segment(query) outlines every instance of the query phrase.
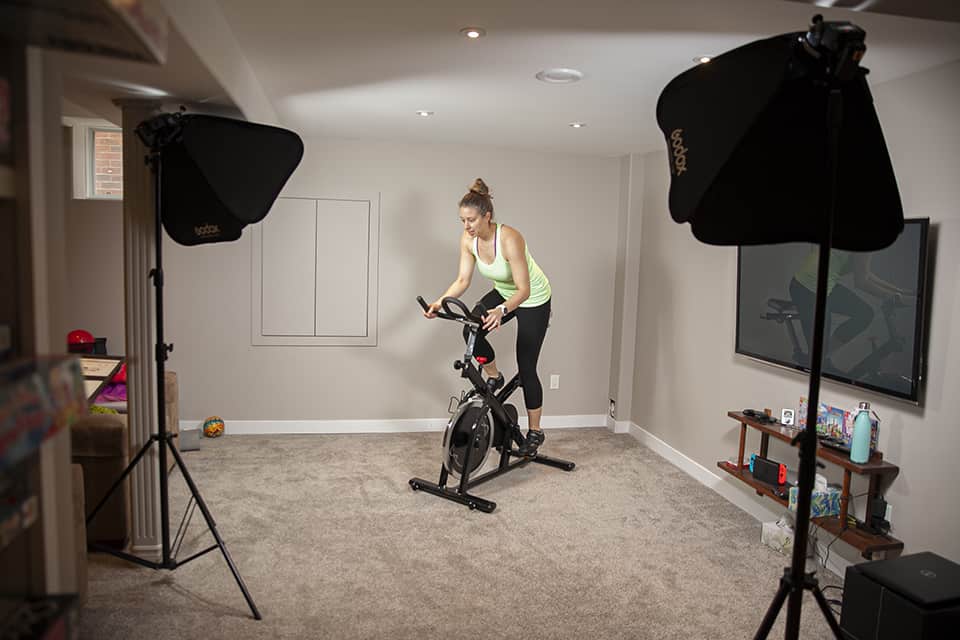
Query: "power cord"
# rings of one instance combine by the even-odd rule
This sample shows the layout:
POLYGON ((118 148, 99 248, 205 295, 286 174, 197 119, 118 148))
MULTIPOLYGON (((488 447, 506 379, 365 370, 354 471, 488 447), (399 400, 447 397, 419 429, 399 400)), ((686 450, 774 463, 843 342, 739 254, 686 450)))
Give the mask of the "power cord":
MULTIPOLYGON (((831 547, 840 537, 843 531, 847 530, 851 525, 855 526, 856 522, 855 517, 851 515, 852 508, 854 504, 854 500, 857 498, 870 495, 869 491, 863 493, 854 495, 849 498, 847 521, 842 524, 840 533, 834 535, 833 539, 828 544, 825 550, 825 554, 821 562, 821 567, 826 568, 829 557, 831 547)), ((811 520, 811 525, 822 528, 811 520)), ((819 558, 819 555, 816 551, 816 546, 814 546, 815 553, 819 558)))
POLYGON ((820 590, 825 593, 824 594, 826 600, 829 605, 831 605, 831 609, 838 617, 841 613, 840 611, 834 608, 834 604, 838 607, 842 607, 842 595, 844 591, 844 587, 835 585, 827 585, 820 590), (825 592, 831 589, 837 589, 840 593, 840 599, 834 599, 826 598, 825 592))

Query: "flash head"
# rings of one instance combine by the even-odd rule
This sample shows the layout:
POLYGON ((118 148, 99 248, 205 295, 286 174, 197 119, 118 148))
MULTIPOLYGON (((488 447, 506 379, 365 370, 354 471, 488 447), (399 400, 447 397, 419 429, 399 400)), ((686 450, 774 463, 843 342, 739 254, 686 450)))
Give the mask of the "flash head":
POLYGON ((802 39, 805 50, 824 65, 824 70, 827 75, 832 76, 841 82, 846 82, 854 76, 866 50, 865 40, 866 34, 864 30, 850 22, 842 21, 825 22, 822 15, 818 14, 813 17, 811 27, 802 39))

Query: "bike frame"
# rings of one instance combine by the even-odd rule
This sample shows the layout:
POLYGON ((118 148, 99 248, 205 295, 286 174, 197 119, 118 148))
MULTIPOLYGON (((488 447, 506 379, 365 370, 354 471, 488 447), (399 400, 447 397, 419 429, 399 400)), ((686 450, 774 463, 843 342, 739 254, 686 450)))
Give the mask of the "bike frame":
MULTIPOLYGON (((473 351, 482 320, 469 314, 462 302, 454 298, 447 298, 444 302, 453 301, 464 310, 463 316, 453 313, 445 305, 445 312, 437 313, 439 317, 460 322, 469 328, 466 350, 463 359, 454 362, 454 369, 461 370, 461 377, 468 379, 473 385, 475 394, 482 398, 482 404, 470 432, 471 446, 467 447, 462 472, 456 489, 448 487, 449 472, 442 463, 438 482, 434 483, 418 478, 408 481, 414 490, 423 490, 434 495, 489 513, 496 509, 496 503, 469 493, 470 489, 512 470, 533 462, 569 471, 575 467, 575 463, 548 457, 538 453, 531 455, 521 455, 513 446, 522 444, 523 438, 513 405, 505 405, 506 401, 521 385, 518 373, 498 392, 494 392, 483 379, 480 371, 474 363, 473 351), (491 428, 496 429, 496 421, 504 428, 504 437, 500 445, 500 458, 497 468, 471 479, 469 469, 470 453, 478 443, 478 426, 488 408, 495 420, 491 428), (519 458, 511 462, 512 457, 519 458)), ((426 311, 428 307, 422 298, 417 299, 426 311)))

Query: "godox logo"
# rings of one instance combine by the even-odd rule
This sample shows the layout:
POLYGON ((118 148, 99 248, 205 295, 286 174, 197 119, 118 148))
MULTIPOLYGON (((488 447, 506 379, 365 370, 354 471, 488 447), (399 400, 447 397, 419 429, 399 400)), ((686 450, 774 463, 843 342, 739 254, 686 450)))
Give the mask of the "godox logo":
POLYGON ((683 145, 682 129, 675 129, 671 134, 671 147, 673 158, 673 170, 674 174, 679 176, 687 170, 687 156, 688 148, 683 145))
POLYGON ((218 225, 212 224, 207 224, 203 225, 194 227, 195 235, 198 237, 209 237, 219 235, 221 231, 218 225))

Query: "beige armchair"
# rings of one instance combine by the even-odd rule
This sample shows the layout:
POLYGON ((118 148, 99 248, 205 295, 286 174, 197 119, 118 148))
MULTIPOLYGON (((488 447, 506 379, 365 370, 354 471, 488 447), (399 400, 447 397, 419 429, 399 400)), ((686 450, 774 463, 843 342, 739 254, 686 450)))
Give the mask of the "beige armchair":
MULTIPOLYGON (((84 514, 89 515, 122 473, 131 459, 126 414, 90 414, 74 422, 71 428, 73 462, 81 465, 83 473, 84 514)), ((129 482, 124 482, 113 494, 87 529, 87 540, 91 543, 98 543, 121 549, 127 546, 131 528, 129 482)), ((177 373, 168 371, 165 375, 165 404, 167 431, 179 435, 179 414, 177 373)), ((177 441, 174 437, 174 447, 177 441)))

